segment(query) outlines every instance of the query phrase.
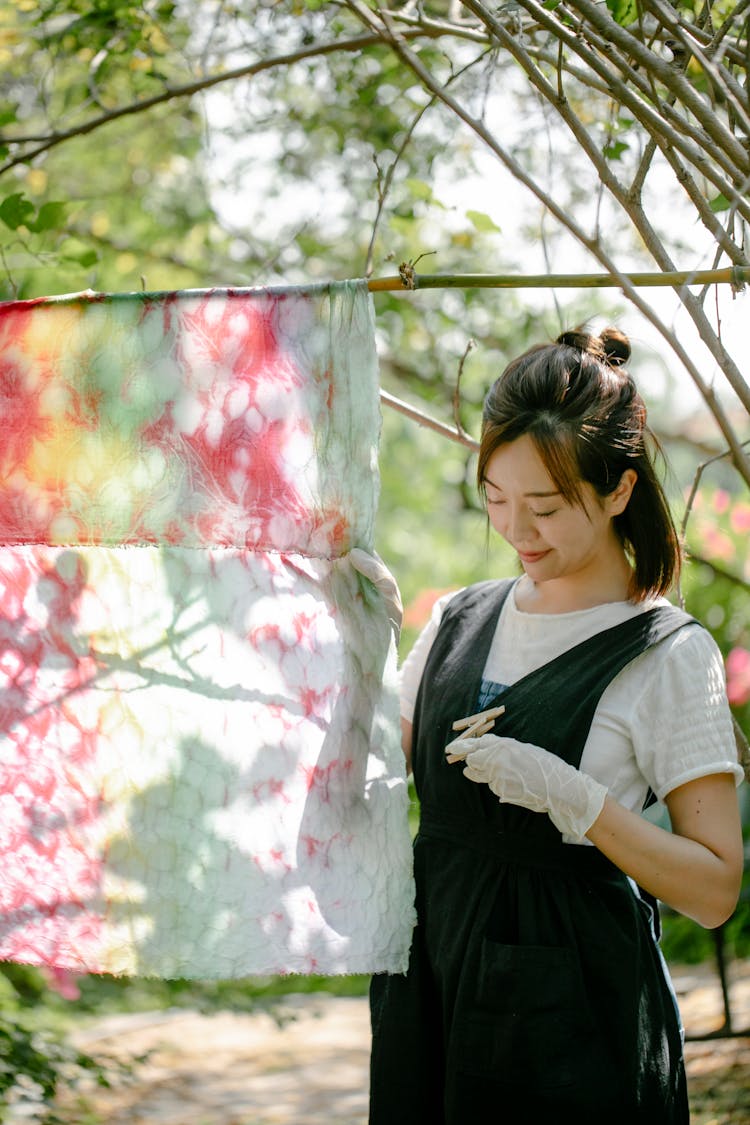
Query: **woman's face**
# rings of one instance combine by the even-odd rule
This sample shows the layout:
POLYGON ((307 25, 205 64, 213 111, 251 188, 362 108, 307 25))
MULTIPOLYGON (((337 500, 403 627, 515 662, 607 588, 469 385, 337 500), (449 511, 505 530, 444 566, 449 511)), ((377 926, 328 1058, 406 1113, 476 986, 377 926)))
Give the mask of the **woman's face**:
POLYGON ((613 517, 623 511, 630 496, 635 478, 634 470, 627 470, 616 490, 604 499, 586 482, 578 482, 584 506, 573 505, 566 501, 550 476, 530 436, 524 435, 514 441, 498 447, 488 460, 485 477, 487 507, 490 524, 516 551, 524 571, 535 583, 564 578, 588 579, 607 573, 615 560, 622 563, 623 549, 612 522, 613 517))

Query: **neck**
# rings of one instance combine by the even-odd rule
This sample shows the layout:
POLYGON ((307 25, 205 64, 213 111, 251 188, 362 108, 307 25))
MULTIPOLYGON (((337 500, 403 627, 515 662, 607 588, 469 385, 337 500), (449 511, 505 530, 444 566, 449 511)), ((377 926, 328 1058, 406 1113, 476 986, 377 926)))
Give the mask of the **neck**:
POLYGON ((516 603, 524 612, 537 613, 563 613, 592 608, 604 604, 628 600, 628 592, 632 569, 624 553, 620 551, 619 556, 612 560, 612 566, 605 569, 600 568, 593 574, 587 572, 536 583, 525 574, 521 578, 517 591, 516 603))

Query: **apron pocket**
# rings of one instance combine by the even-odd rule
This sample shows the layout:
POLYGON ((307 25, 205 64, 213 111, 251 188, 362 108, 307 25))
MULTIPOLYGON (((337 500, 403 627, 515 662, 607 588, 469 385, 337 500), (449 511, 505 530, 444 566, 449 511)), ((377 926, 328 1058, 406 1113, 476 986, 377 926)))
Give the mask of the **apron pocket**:
POLYGON ((529 1092, 559 1090, 594 1083, 599 1087, 610 1066, 588 1014, 581 973, 573 950, 562 947, 518 946, 497 943, 485 938, 482 944, 472 1009, 455 1013, 451 1049, 459 1071, 483 1076, 502 1086, 526 1087, 529 1092))

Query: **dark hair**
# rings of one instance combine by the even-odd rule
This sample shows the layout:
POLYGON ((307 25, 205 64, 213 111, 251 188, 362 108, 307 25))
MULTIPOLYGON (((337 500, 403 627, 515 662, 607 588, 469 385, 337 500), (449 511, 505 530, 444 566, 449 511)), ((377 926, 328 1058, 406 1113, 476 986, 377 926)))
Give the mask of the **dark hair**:
POLYGON ((532 438, 549 474, 568 503, 583 505, 580 482, 588 482, 602 498, 614 491, 627 467, 636 470, 637 480, 625 511, 614 517, 614 527, 634 565, 628 596, 635 601, 667 592, 679 575, 681 556, 679 541, 669 507, 654 467, 653 454, 663 452, 647 425, 645 405, 624 365, 631 355, 628 338, 615 328, 606 328, 598 338, 579 330, 563 332, 554 343, 534 346, 512 362, 492 386, 485 400, 477 474, 479 489, 484 496, 486 467, 496 448, 527 434, 532 438))

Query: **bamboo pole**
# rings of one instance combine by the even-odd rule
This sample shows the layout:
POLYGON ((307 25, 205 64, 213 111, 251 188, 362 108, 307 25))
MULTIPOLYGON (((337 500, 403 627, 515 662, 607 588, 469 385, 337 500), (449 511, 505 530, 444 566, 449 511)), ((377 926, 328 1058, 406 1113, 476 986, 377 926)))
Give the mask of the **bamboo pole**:
MULTIPOLYGON (((447 288, 581 288, 620 287, 621 281, 609 274, 566 274, 514 275, 475 274, 457 275, 418 275, 409 263, 401 263, 399 275, 368 280, 367 285, 370 292, 447 288)), ((711 284, 728 284, 738 290, 750 281, 750 267, 737 266, 711 270, 648 272, 622 275, 635 287, 661 286, 678 288, 711 284)))
MULTIPOLYGON (((370 279, 367 283, 370 292, 395 291, 413 291, 419 289, 458 288, 576 288, 617 287, 622 283, 616 278, 607 274, 492 275, 488 274, 445 275, 418 275, 410 263, 401 263, 398 276, 370 279)), ((632 285, 639 287, 657 286, 678 288, 690 285, 729 284, 737 290, 750 280, 750 267, 728 267, 723 269, 640 273, 624 275, 632 285)), ((410 418, 419 425, 432 430, 476 452, 480 446, 477 442, 457 429, 435 419, 381 389, 380 398, 383 403, 410 418)))

